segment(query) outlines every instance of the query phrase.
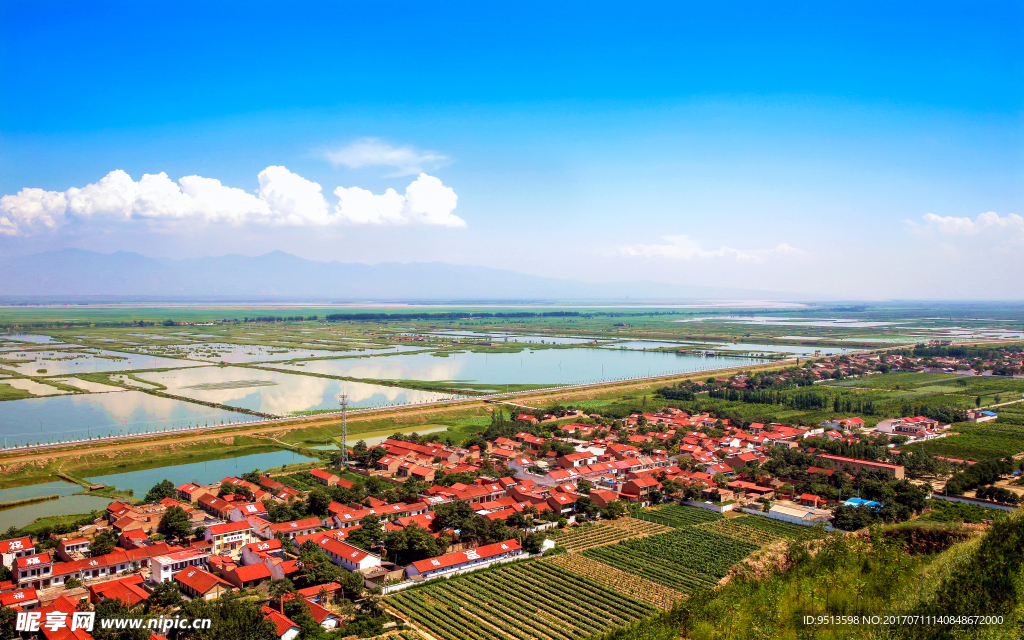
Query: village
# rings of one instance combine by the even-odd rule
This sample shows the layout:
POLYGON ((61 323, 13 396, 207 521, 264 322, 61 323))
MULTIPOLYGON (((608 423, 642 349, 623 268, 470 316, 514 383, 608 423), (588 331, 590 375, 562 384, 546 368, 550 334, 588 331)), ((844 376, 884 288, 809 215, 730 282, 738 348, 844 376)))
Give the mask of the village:
MULTIPOLYGON (((775 522, 777 530, 853 528, 875 520, 900 521, 921 510, 933 491, 922 483, 911 482, 897 445, 940 437, 950 426, 920 415, 882 420, 871 430, 858 416, 835 417, 813 426, 754 423, 743 425, 705 413, 693 415, 674 407, 635 413, 620 421, 580 410, 532 410, 507 416, 500 405, 493 410, 492 425, 460 446, 400 433, 371 448, 360 442, 322 467, 275 475, 248 473, 209 485, 160 483, 142 503, 112 502, 98 520, 77 530, 0 541, 3 563, 0 602, 5 610, 31 614, 37 624, 21 635, 65 640, 70 632, 64 621, 73 612, 117 600, 124 611, 173 611, 191 602, 241 596, 255 603, 283 640, 309 636, 309 627, 356 636, 400 632, 415 616, 400 617, 380 599, 437 578, 450 577, 493 565, 565 551, 566 532, 604 522, 636 521, 666 532, 676 519, 744 516, 746 522, 775 522)), ((709 381, 708 386, 737 390, 745 384, 742 376, 709 381)), ((608 538, 611 543, 651 533, 640 528, 608 538)), ((992 420, 994 411, 971 412, 970 420, 992 420)), ((77 628, 75 638, 87 640, 89 633, 77 628)), ((964 468, 974 461, 949 460, 964 468)))

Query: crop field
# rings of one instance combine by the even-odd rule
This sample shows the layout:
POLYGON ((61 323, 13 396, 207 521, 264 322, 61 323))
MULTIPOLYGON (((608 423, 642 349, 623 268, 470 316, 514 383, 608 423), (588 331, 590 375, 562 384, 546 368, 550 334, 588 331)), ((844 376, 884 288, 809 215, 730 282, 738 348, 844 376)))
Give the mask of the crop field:
POLYGON ((540 561, 514 564, 461 576, 400 592, 387 597, 387 602, 415 624, 423 627, 439 640, 569 640, 599 633, 653 614, 657 609, 632 597, 611 591, 603 584, 579 575, 567 573, 556 565, 540 561))
POLYGON ((423 636, 415 631, 406 629, 406 630, 393 631, 367 639, 369 640, 423 640, 423 636))
POLYGON ((731 566, 758 548, 757 545, 696 527, 683 527, 668 533, 591 549, 583 552, 585 556, 626 572, 641 576, 663 585, 689 594, 698 590, 711 587, 724 577, 731 566))
POLYGON ((1024 422, 1018 414, 1014 416, 1000 417, 996 422, 980 423, 957 423, 951 428, 958 434, 911 445, 913 451, 921 450, 930 454, 977 461, 1017 454, 1024 451, 1024 425, 1017 422, 1024 422))
POLYGON ((578 527, 568 528, 559 532, 555 537, 556 544, 571 553, 638 537, 663 533, 671 529, 666 526, 652 522, 627 517, 614 520, 586 524, 578 527))
POLYGON ((685 594, 631 573, 626 572, 604 564, 580 554, 563 554, 543 560, 571 573, 588 578, 604 585, 613 590, 633 597, 639 600, 663 609, 669 609, 676 602, 685 598, 685 594))
POLYGON ((641 517, 646 520, 675 528, 694 525, 723 519, 722 515, 716 512, 695 507, 675 504, 668 504, 661 507, 643 512, 641 517))
POLYGON ((737 518, 719 520, 697 525, 700 529, 717 533, 760 546, 766 546, 784 539, 793 539, 808 534, 808 529, 799 525, 777 521, 758 516, 742 516, 737 518))

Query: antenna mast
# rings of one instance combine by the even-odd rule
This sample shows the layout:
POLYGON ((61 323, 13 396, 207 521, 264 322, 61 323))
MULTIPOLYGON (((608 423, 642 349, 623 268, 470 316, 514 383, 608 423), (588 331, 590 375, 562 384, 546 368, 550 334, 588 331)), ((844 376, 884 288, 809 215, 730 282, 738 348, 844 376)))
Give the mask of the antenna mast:
POLYGON ((341 443, 342 450, 341 457, 343 467, 347 467, 348 460, 347 437, 347 411, 348 405, 347 394, 343 393, 340 396, 340 400, 342 412, 342 420, 341 443))

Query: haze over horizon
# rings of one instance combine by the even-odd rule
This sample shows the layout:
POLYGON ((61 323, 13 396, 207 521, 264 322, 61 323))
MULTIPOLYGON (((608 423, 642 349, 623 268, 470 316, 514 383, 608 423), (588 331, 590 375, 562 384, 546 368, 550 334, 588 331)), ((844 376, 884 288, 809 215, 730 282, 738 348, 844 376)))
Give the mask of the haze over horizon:
POLYGON ((0 4, 0 140, 0 257, 8 262, 67 248, 175 259, 287 253, 309 261, 374 264, 440 262, 592 284, 650 282, 684 287, 780 292, 829 299, 1024 299, 1024 288, 1011 274, 1024 272, 1022 6, 1013 2, 819 5, 814 3, 702 5, 519 4, 512 8, 472 4, 310 3, 305 11, 276 11, 261 3, 88 5, 14 2, 0 4))

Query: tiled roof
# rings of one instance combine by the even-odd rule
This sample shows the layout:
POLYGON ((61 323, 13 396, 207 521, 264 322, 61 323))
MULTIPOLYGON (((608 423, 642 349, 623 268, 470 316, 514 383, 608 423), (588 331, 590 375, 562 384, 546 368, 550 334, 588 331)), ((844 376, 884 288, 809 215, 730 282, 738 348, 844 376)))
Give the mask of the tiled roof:
POLYGON ((425 559, 412 563, 416 570, 423 573, 459 565, 468 562, 500 555, 522 549, 520 544, 514 538, 503 542, 482 546, 474 549, 446 554, 438 557, 425 559))
POLYGON ((7 540, 0 542, 0 553, 5 553, 16 552, 31 548, 34 546, 29 536, 7 540))
POLYGON ((270 571, 263 562, 250 565, 236 567, 233 571, 238 580, 243 583, 272 577, 270 571))
POLYGON ((214 535, 223 534, 253 529, 250 523, 246 521, 240 521, 240 522, 220 524, 209 527, 207 531, 214 535))
POLYGON ((173 576, 175 580, 199 593, 204 594, 219 584, 229 588, 231 584, 214 575, 198 567, 191 567, 181 571, 173 576))

